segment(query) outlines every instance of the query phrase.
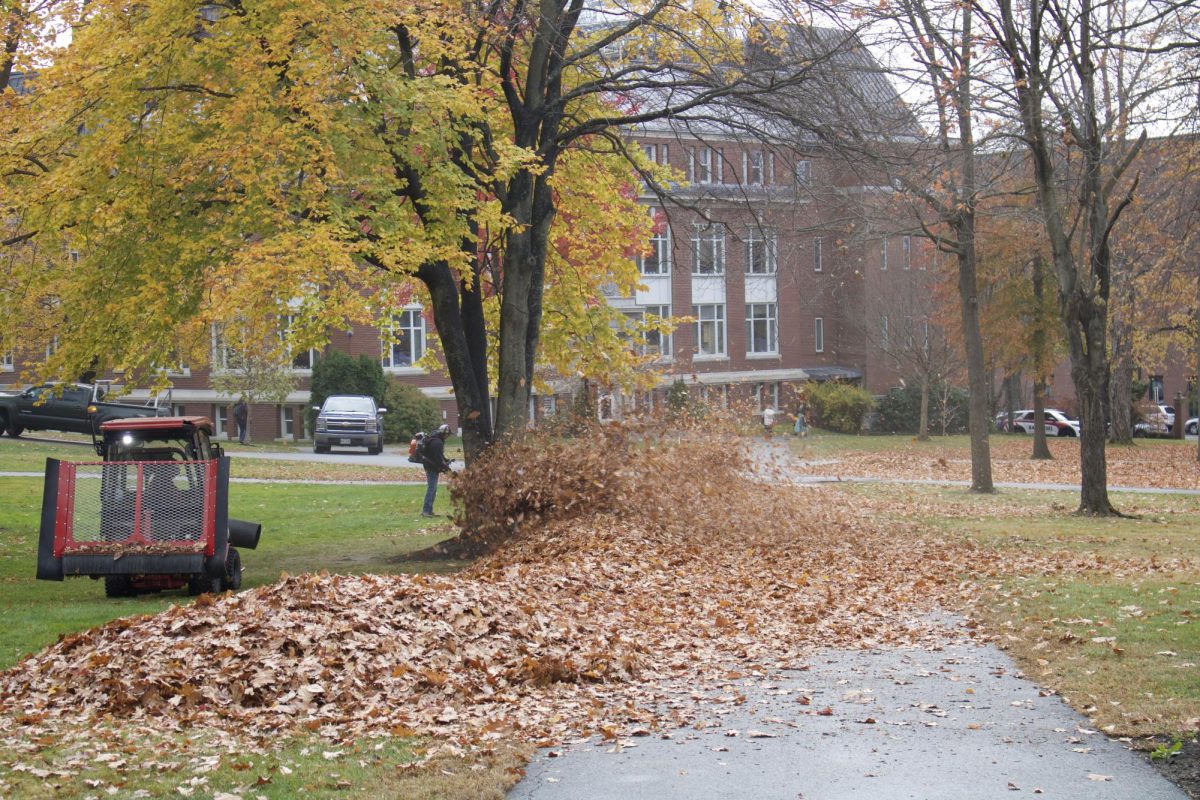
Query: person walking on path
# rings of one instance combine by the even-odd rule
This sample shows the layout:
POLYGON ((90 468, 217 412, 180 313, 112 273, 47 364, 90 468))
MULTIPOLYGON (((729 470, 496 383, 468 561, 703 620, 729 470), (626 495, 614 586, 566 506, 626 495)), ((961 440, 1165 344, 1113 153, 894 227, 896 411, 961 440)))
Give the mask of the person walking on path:
POLYGON ((238 430, 238 440, 240 444, 245 444, 247 435, 248 412, 248 408, 244 397, 238 400, 233 409, 233 414, 238 430))
POLYGON ((442 424, 431 434, 425 438, 422 450, 423 464, 427 481, 427 489, 422 510, 422 517, 433 517, 433 506, 437 491, 440 473, 450 472, 450 461, 445 458, 444 449, 444 444, 450 433, 450 427, 446 424, 442 424))
POLYGON ((762 412, 762 419, 765 437, 770 438, 775 420, 776 410, 772 407, 766 407, 762 412))
POLYGON ((802 395, 798 402, 796 413, 796 419, 793 430, 794 435, 803 437, 807 435, 807 429, 806 414, 807 410, 806 403, 802 395))

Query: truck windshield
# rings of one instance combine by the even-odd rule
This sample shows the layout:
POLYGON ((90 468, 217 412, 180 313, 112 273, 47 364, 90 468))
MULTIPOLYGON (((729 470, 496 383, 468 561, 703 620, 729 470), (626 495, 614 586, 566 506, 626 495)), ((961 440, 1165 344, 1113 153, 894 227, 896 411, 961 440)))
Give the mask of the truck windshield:
POLYGON ((327 399, 323 411, 339 413, 343 412, 366 413, 373 413, 374 409, 373 403, 369 398, 355 397, 332 397, 327 399))

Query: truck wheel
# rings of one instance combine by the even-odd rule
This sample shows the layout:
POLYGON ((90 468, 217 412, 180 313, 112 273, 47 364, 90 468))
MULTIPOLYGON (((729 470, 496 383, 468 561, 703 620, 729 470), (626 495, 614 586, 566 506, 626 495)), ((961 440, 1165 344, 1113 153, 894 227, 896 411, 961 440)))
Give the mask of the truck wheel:
POLYGON ((318 454, 329 453, 331 448, 327 445, 320 445, 314 443, 313 452, 318 454))
POLYGON ((383 448, 382 439, 374 445, 368 447, 368 453, 371 455, 377 455, 381 453, 383 448))
POLYGON ((222 578, 211 578, 207 573, 202 572, 193 574, 188 578, 188 595, 195 596, 207 593, 216 594, 221 592, 222 588, 222 578))
POLYGON ((240 589, 242 582, 243 570, 239 552, 231 546, 228 550, 225 566, 226 577, 222 580, 222 590, 235 592, 240 589))
POLYGON ((136 592, 134 591, 130 577, 126 575, 109 575, 104 577, 105 591, 105 596, 109 598, 121 598, 135 596, 136 592))
POLYGON ((9 422, 5 425, 5 430, 8 436, 15 438, 20 436, 25 428, 17 424, 9 422))

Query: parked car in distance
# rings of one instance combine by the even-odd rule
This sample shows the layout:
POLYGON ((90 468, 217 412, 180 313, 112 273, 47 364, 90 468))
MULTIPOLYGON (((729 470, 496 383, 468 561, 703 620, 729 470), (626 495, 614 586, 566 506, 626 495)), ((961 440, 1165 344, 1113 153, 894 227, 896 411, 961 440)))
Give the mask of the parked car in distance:
POLYGON ((1143 423, 1147 426, 1149 431, 1160 433, 1170 433, 1173 429, 1175 417, 1175 411, 1173 407, 1161 404, 1156 404, 1148 407, 1143 407, 1142 411, 1143 423))
MULTIPOLYGON (((1009 425, 1008 412, 997 413, 996 420, 997 429, 1002 432, 1010 432, 1020 434, 1032 434, 1034 430, 1034 411, 1028 409, 1013 411, 1010 431, 1009 425)), ((1046 421, 1045 428, 1046 436, 1055 436, 1059 435, 1057 426, 1046 421)))
POLYGON ((1192 417, 1185 422, 1184 433, 1187 435, 1197 435, 1198 431, 1200 428, 1200 418, 1192 417))
POLYGON ((359 395, 330 395, 322 405, 312 407, 319 412, 315 424, 313 443, 314 453, 329 453, 332 446, 366 447, 371 455, 379 454, 383 448, 383 425, 381 417, 388 409, 376 407, 374 397, 359 395))
MULTIPOLYGON (((1071 437, 1079 435, 1079 421, 1070 418, 1062 412, 1056 409, 1043 409, 1043 419, 1044 429, 1047 436, 1071 437)), ((1036 418, 1034 410, 1024 410, 1014 414, 1013 423, 1013 432, 1018 433, 1033 434, 1036 418)))

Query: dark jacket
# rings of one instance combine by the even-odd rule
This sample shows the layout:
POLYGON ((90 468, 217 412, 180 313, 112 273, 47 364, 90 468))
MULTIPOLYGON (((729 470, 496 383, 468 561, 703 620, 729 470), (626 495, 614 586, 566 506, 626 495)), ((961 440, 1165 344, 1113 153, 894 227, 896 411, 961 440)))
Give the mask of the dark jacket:
POLYGON ((444 439, 438 435, 430 435, 425 439, 422 452, 424 460, 424 465, 427 470, 434 470, 440 472, 450 472, 450 465, 444 455, 444 439))

